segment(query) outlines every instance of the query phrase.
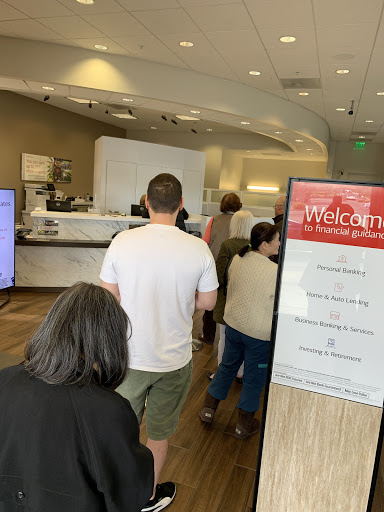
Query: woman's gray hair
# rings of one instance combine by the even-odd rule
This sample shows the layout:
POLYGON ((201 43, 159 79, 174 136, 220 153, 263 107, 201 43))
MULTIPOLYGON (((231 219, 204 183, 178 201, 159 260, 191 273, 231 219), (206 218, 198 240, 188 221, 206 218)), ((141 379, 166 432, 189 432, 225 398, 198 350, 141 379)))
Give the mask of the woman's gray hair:
POLYGON ((246 210, 240 210, 233 215, 230 223, 229 230, 229 238, 244 239, 249 240, 254 221, 252 213, 246 210))
POLYGON ((128 366, 128 350, 127 343, 131 330, 130 322, 126 314, 112 293, 105 289, 89 283, 79 282, 62 293, 57 299, 39 328, 27 343, 25 349, 25 367, 30 374, 50 384, 76 384, 81 386, 89 384, 95 377, 97 383, 108 389, 115 389, 125 378, 128 366))

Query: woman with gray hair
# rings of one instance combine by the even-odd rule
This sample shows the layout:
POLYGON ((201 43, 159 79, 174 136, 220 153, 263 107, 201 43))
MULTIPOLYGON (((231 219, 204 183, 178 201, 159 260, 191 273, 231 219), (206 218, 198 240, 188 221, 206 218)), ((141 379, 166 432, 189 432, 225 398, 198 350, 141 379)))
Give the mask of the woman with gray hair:
POLYGON ((59 296, 40 327, 26 345, 24 363, 0 371, 0 401, 1 405, 0 426, 1 447, 0 454, 0 511, 37 510, 41 512, 128 512, 139 512, 152 495, 153 477, 153 459, 150 451, 139 443, 139 425, 129 402, 113 391, 125 378, 128 365, 127 333, 130 329, 130 322, 117 300, 109 291, 93 284, 77 283, 59 296))
MULTIPOLYGON (((228 267, 233 257, 237 254, 239 250, 250 242, 250 235, 254 222, 254 218, 251 212, 245 210, 241 210, 233 214, 229 227, 229 239, 225 240, 221 245, 216 262, 216 267, 219 285, 217 300, 213 313, 213 318, 215 322, 219 324, 220 332, 218 346, 218 366, 221 362, 225 344, 225 330, 224 311, 226 300, 226 278, 228 267)), ((237 380, 241 384, 244 371, 244 365, 242 364, 237 374, 237 380)), ((208 372, 207 375, 209 379, 213 379, 214 373, 208 372)))

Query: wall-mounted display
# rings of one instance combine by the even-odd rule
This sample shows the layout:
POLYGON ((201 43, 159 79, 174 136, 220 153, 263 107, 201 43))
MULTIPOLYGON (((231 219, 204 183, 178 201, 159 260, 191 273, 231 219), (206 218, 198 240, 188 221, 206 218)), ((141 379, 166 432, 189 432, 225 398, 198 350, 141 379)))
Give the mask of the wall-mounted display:
POLYGON ((22 153, 21 170, 21 179, 25 181, 61 182, 70 183, 72 174, 72 162, 71 160, 54 157, 29 154, 22 153))

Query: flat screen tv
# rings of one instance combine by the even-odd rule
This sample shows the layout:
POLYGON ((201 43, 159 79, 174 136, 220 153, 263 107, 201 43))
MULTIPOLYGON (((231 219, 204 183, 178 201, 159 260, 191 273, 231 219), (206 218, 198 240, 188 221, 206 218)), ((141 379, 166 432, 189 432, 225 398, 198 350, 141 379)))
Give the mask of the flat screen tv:
POLYGON ((15 285, 15 189, 4 189, 0 188, 0 290, 11 287, 15 285))

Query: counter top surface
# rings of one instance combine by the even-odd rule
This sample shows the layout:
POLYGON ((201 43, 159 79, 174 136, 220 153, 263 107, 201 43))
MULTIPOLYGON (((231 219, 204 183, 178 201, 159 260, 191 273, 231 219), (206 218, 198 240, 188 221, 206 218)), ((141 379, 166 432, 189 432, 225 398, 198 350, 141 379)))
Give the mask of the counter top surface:
MULTIPOLYGON (((76 220, 101 221, 115 221, 133 223, 131 222, 149 223, 150 220, 137 216, 126 216, 107 214, 104 215, 81 212, 63 212, 41 211, 32 211, 31 216, 35 218, 64 219, 76 221, 76 220)), ((190 214, 188 219, 184 222, 189 223, 200 223, 205 216, 197 214, 190 214)))
POLYGON ((58 239, 26 238, 25 240, 15 239, 15 246, 34 246, 57 247, 63 247, 86 248, 108 248, 112 240, 78 240, 58 239))

